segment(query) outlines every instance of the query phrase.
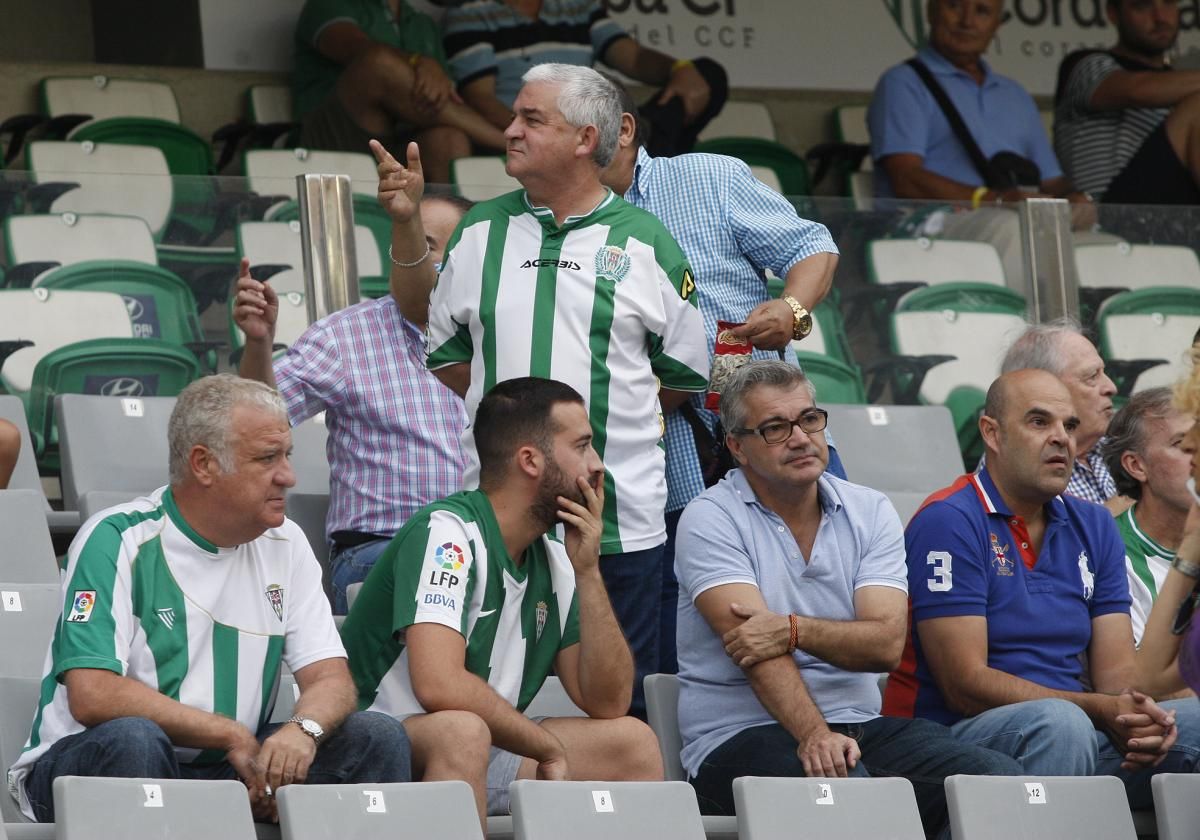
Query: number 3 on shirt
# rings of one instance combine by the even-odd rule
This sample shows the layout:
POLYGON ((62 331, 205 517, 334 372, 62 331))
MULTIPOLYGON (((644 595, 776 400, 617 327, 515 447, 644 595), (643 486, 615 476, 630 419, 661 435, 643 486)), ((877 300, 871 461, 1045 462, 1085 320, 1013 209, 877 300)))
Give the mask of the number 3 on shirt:
POLYGON ((933 565, 932 578, 927 581, 928 590, 937 593, 952 590, 952 558, 949 552, 941 551, 930 551, 927 556, 927 564, 933 565))

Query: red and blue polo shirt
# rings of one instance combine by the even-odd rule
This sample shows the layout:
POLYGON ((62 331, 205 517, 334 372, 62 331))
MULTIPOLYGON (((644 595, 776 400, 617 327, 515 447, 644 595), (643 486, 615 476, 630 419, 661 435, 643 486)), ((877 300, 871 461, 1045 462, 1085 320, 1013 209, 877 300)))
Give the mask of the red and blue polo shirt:
POLYGON ((1046 503, 1046 529, 1040 552, 1034 555, 1024 519, 1010 512, 985 468, 930 496, 905 530, 911 613, 909 637, 901 667, 889 678, 883 709, 885 715, 926 718, 950 725, 962 717, 947 706, 923 655, 916 627, 922 620, 950 616, 983 616, 987 619, 988 666, 1055 690, 1083 691, 1083 657, 1091 640, 1092 620, 1108 613, 1129 613, 1131 600, 1124 565, 1124 549, 1113 516, 1102 506, 1063 494, 1046 503))

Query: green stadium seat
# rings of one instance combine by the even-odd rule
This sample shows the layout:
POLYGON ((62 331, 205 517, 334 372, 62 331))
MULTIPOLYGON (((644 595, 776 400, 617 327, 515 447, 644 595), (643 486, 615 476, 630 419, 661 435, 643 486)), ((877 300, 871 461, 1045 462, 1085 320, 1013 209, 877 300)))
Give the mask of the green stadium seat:
POLYGON ((778 142, 759 138, 725 137, 696 143, 694 151, 700 153, 722 154, 740 159, 753 169, 756 165, 773 171, 778 179, 781 193, 789 197, 809 196, 811 192, 808 169, 804 159, 778 142))
POLYGON ((1173 385, 1190 371, 1188 351, 1200 325, 1200 285, 1194 287, 1154 286, 1124 292, 1108 298, 1101 306, 1097 320, 1101 354, 1106 362, 1106 371, 1113 378, 1121 398, 1147 388, 1173 385))

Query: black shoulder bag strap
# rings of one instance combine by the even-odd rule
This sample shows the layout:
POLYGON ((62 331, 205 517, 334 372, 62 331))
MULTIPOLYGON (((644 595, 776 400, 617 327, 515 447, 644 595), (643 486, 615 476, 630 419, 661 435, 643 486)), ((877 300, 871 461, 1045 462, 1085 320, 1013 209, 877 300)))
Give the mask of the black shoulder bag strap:
POLYGON ((925 64, 915 57, 906 62, 917 74, 928 89, 943 112, 952 130, 966 151, 985 184, 988 182, 988 161, 967 127, 958 111, 925 64))

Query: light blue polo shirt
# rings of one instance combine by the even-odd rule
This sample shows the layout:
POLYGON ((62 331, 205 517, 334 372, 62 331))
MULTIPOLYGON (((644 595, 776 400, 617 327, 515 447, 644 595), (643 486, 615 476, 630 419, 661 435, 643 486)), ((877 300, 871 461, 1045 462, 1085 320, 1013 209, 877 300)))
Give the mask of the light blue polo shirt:
MULTIPOLYGON (((867 114, 872 157, 875 162, 875 194, 886 197, 895 195, 879 160, 889 155, 903 153, 921 155, 926 169, 958 182, 974 186, 982 185, 982 178, 931 93, 913 69, 903 62, 886 71, 877 84, 867 114)), ((992 71, 989 65, 981 60, 985 75, 982 85, 929 47, 917 54, 949 96, 985 157, 989 158, 1001 151, 1012 151, 1037 163, 1043 181, 1063 175, 1032 96, 1015 81, 992 71)))
MULTIPOLYGON (((690 503, 680 518, 674 564, 679 583, 677 631, 680 687, 679 716, 683 747, 680 760, 691 777, 710 751, 743 729, 776 722, 758 699, 742 670, 729 658, 720 639, 694 605, 695 598, 712 587, 733 583, 756 585, 772 612, 836 620, 855 619, 854 592, 861 587, 884 586, 908 592, 902 525, 894 508, 883 493, 824 474, 817 481, 822 514, 810 558, 804 559, 791 532, 780 517, 761 504, 739 468, 690 503)), ((792 654, 809 692, 828 723, 858 724, 879 717, 881 705, 877 674, 848 672, 800 651, 792 654)))

